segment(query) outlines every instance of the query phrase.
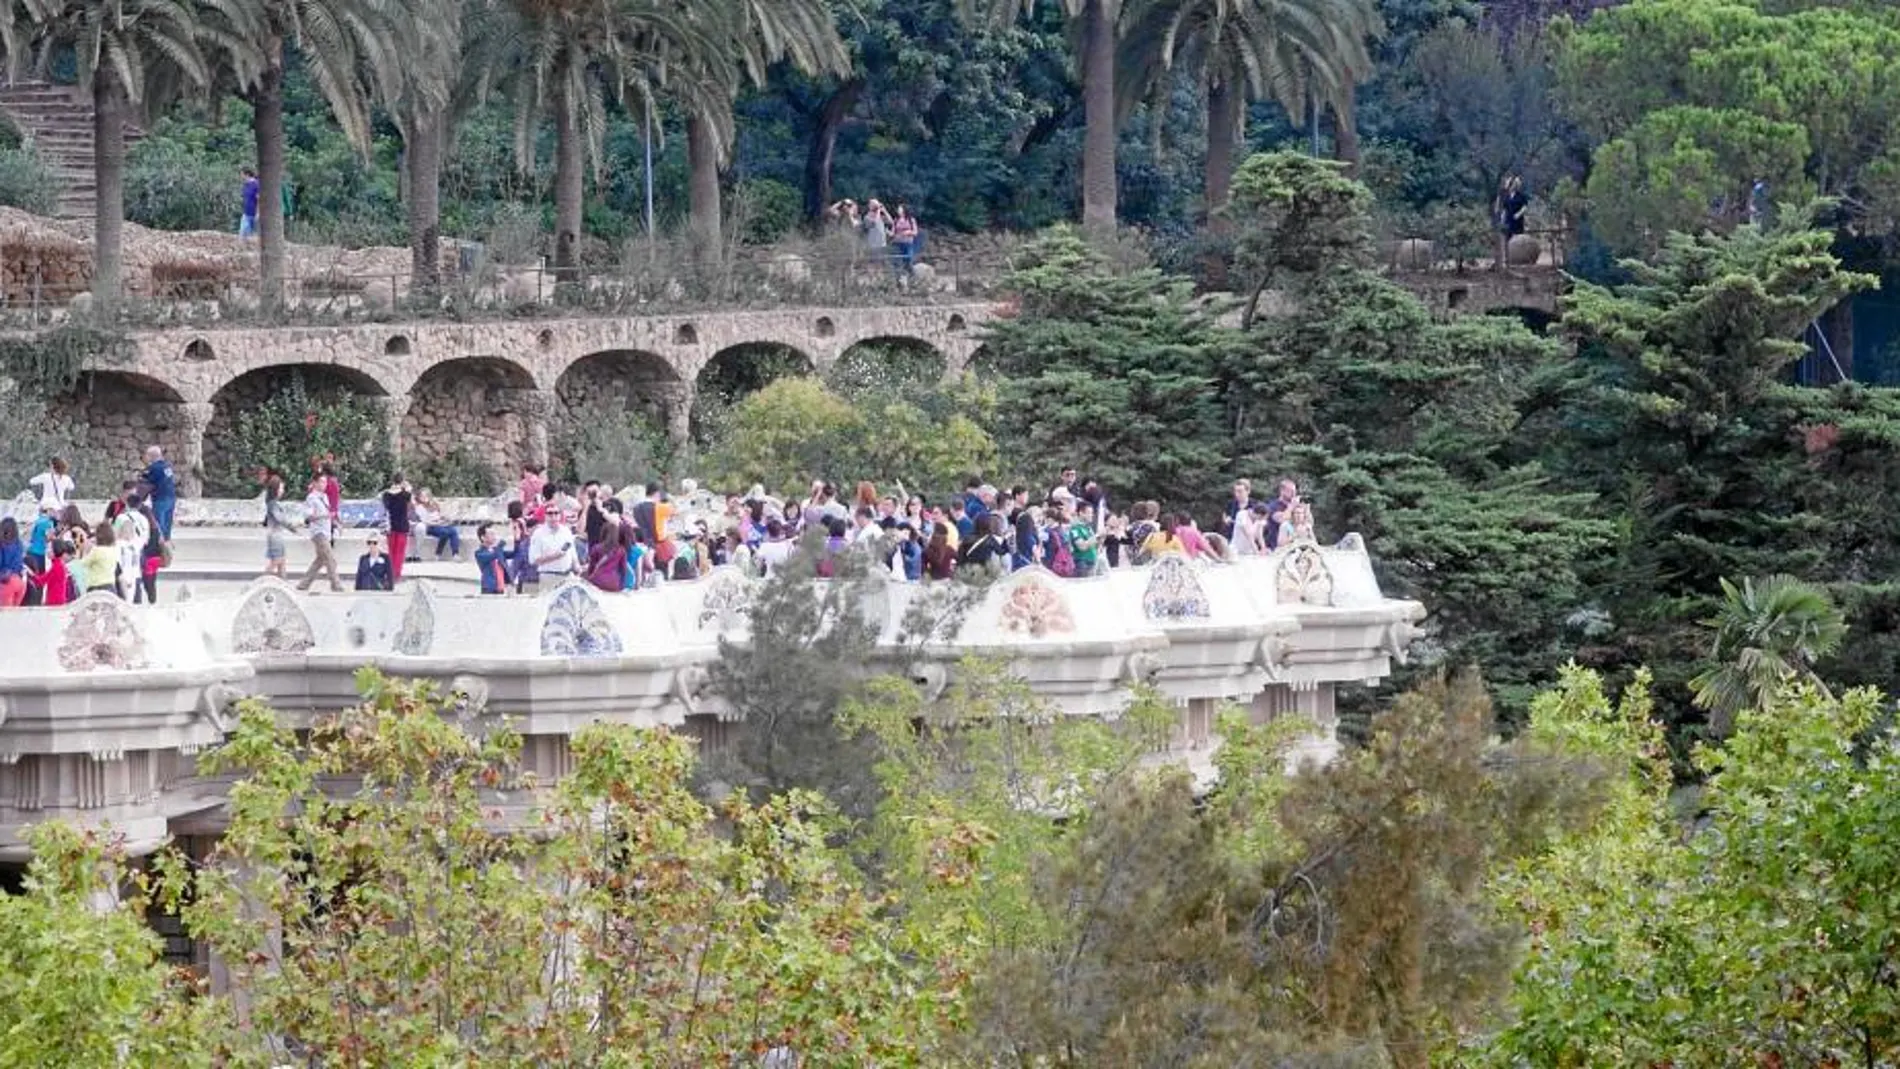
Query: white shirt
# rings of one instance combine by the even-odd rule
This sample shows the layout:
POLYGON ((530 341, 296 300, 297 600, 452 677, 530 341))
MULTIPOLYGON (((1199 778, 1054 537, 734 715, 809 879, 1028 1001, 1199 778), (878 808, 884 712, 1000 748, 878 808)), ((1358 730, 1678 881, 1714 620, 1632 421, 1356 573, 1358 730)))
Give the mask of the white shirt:
POLYGON ((875 523, 870 523, 856 529, 852 534, 850 540, 853 545, 875 542, 883 533, 883 529, 875 523))
POLYGON ((328 499, 320 488, 310 492, 304 500, 304 514, 308 535, 314 539, 320 537, 327 539, 332 538, 333 532, 328 499))
POLYGON ((129 578, 136 579, 140 574, 142 551, 150 535, 151 525, 140 512, 126 508, 113 522, 114 541, 119 550, 121 568, 129 578))
POLYGON ((67 503, 75 487, 73 479, 68 475, 55 473, 49 470, 33 477, 29 481, 29 487, 39 487, 41 509, 50 508, 56 511, 63 509, 67 503))
POLYGON ((529 552, 530 560, 538 562, 552 554, 560 553, 555 559, 536 564, 538 571, 544 575, 570 575, 576 568, 574 537, 569 529, 549 524, 542 524, 536 528, 530 540, 529 552))
POLYGON ((763 542, 756 552, 756 558, 761 565, 766 575, 771 575, 790 558, 795 547, 794 542, 789 539, 763 542))

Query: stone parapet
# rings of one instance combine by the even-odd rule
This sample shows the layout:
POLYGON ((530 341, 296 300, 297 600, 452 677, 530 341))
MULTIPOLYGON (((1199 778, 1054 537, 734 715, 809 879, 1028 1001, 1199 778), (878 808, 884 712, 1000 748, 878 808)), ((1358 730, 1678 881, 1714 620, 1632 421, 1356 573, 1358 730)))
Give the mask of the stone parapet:
MULTIPOLYGON (((277 579, 260 579, 232 595, 159 606, 130 605, 107 595, 91 595, 70 607, 0 613, 0 648, 8 649, 8 673, 0 679, 0 862, 21 858, 23 826, 55 817, 137 831, 139 844, 156 843, 165 820, 200 833, 217 826, 222 788, 192 775, 192 755, 224 738, 237 697, 257 694, 295 726, 355 703, 354 673, 369 664, 395 676, 435 679, 472 715, 505 715, 527 739, 527 760, 544 779, 563 773, 567 738, 586 724, 601 721, 683 728, 713 740, 733 714, 708 683, 722 642, 745 643, 756 580, 723 567, 699 580, 618 594, 570 581, 529 598, 452 594, 415 579, 395 593, 301 594, 277 579)), ((960 660, 971 655, 999 658, 1063 715, 1115 715, 1143 684, 1184 707, 1176 750, 1204 767, 1217 742, 1210 727, 1216 702, 1251 703, 1256 712, 1329 716, 1336 685, 1378 681, 1404 656, 1423 607, 1381 596, 1362 543, 1350 537, 1339 546, 1297 545, 1267 557, 1210 565, 1166 557, 1155 566, 1072 580, 1032 567, 983 586, 886 582, 869 586, 863 610, 895 666, 931 692, 948 685, 960 660)), ((1330 723, 1314 752, 1330 752, 1330 723)))

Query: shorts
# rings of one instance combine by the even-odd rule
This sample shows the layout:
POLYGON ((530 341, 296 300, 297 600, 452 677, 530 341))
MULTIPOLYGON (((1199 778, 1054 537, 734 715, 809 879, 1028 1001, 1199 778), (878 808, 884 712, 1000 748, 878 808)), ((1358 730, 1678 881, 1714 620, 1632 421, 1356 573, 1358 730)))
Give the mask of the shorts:
POLYGON ((278 531, 271 531, 266 538, 266 559, 270 561, 283 560, 286 556, 286 542, 283 534, 278 531))

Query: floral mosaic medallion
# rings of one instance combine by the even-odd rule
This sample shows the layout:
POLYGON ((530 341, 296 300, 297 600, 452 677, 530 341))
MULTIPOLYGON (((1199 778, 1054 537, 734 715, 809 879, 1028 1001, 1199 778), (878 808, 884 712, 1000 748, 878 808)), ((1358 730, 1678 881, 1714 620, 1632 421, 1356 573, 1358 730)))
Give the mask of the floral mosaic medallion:
POLYGON ((1143 607, 1146 617, 1152 620, 1173 621, 1208 618, 1211 614, 1208 597, 1198 578, 1186 560, 1178 555, 1167 554, 1154 561, 1143 597, 1143 607))
POLYGON ((435 622, 433 598, 424 584, 418 582, 411 585, 409 600, 393 643, 395 653, 409 656, 426 656, 432 647, 435 622))
POLYGON ((1028 580, 1013 591, 1000 611, 999 624, 1003 630, 1036 638, 1073 632, 1075 625, 1069 607, 1061 594, 1039 580, 1028 580))
POLYGON ((739 575, 728 572, 713 576, 704 597, 698 619, 698 626, 701 630, 728 631, 741 624, 746 618, 752 602, 752 593, 749 583, 739 575))
POLYGON ((1282 559, 1277 577, 1277 589, 1279 601, 1285 604, 1307 604, 1325 606, 1332 604, 1334 582, 1321 551, 1316 544, 1308 542, 1291 545, 1282 559))
POLYGON ((108 593, 94 593, 81 599, 63 630, 57 652, 58 663, 69 672, 85 672, 103 669, 130 670, 143 669, 149 665, 145 643, 123 601, 108 593))
POLYGON ((314 633, 308 619, 291 594, 279 584, 258 586, 247 595, 232 620, 231 649, 240 654, 295 654, 307 651, 315 645, 314 633))
POLYGON ((540 653, 545 656, 576 657, 596 657, 619 656, 624 652, 621 638, 585 585, 578 582, 568 582, 557 589, 551 596, 540 638, 540 653))

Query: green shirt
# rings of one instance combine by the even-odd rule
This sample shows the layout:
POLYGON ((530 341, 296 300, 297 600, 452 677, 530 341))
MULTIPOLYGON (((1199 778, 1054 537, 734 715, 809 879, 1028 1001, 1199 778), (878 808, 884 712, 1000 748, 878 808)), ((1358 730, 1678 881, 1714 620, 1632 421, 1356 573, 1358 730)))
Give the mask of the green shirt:
POLYGON ((1079 520, 1072 523, 1066 532, 1070 545, 1071 552, 1079 571, 1091 569, 1096 561, 1099 544, 1093 529, 1088 523, 1079 520))

